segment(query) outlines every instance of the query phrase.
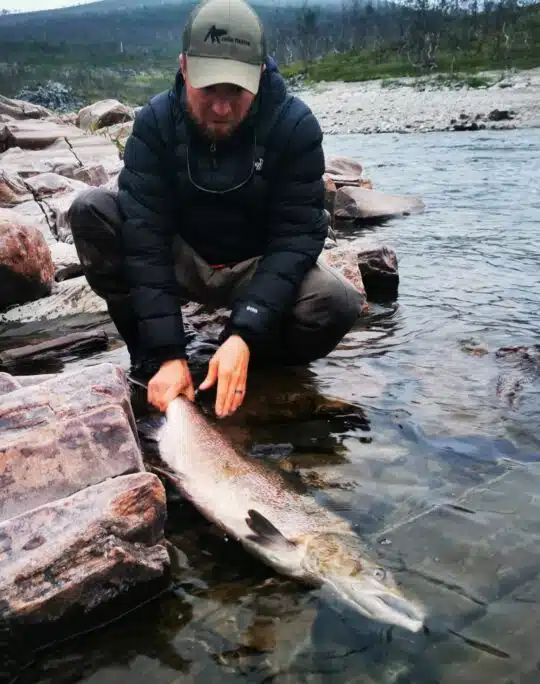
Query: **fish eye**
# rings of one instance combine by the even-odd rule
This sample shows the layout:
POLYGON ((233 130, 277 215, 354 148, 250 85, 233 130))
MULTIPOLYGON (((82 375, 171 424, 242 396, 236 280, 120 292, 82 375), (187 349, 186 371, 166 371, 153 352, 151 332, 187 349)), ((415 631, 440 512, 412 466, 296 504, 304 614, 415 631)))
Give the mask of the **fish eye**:
POLYGON ((374 569, 373 574, 374 578, 380 581, 384 581, 385 580, 387 575, 386 571, 382 568, 378 567, 374 569))

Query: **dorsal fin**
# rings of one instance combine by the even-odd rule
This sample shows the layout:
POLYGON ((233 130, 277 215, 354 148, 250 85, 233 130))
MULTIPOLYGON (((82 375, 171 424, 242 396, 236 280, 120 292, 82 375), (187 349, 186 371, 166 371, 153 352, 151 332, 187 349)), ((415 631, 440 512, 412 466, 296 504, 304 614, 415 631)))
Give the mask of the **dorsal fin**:
POLYGON ((289 540, 265 517, 260 513, 253 509, 249 509, 246 523, 250 529, 255 533, 247 537, 248 540, 258 543, 262 546, 283 545, 293 547, 297 546, 294 542, 289 540))

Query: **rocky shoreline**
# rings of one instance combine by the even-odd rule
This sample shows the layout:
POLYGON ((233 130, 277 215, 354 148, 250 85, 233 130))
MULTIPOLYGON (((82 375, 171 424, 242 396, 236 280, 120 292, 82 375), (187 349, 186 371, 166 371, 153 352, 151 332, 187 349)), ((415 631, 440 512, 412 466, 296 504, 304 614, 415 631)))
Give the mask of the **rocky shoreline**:
POLYGON ((395 133, 530 128, 540 127, 540 68, 521 71, 490 71, 467 77, 451 79, 443 76, 416 78, 383 79, 361 82, 324 82, 308 86, 299 81, 293 84, 294 89, 311 108, 319 119, 325 134, 395 133))
MULTIPOLYGON (((164 525, 167 515, 165 489, 144 458, 137 429, 132 397, 124 368, 113 360, 115 351, 104 331, 80 332, 22 346, 15 336, 10 342, 9 324, 31 323, 61 327, 64 317, 94 313, 106 314, 106 303, 91 290, 84 276, 72 238, 68 210, 79 193, 94 185, 116 190, 126 140, 132 128, 135 110, 115 100, 97 102, 71 115, 58 115, 42 107, 0 97, 0 327, 6 326, 0 357, 0 585, 0 623, 30 628, 67 618, 75 609, 87 613, 135 588, 166 577, 170 566, 164 525), (17 372, 22 362, 101 350, 97 364, 73 370, 37 375, 17 372)), ((368 311, 372 300, 396 300, 399 283, 397 256, 393 249, 370 238, 340 240, 340 228, 423 211, 423 201, 416 196, 391 195, 375 190, 358 162, 344 157, 329 157, 326 161, 326 204, 332 224, 322 256, 360 291, 368 311)), ((209 311, 195 303, 185 306, 186 325, 194 334, 211 337, 224 322, 225 310, 209 311)), ((296 393, 294 401, 280 389, 278 400, 298 417, 305 402, 310 417, 351 408, 337 401, 296 393)), ((264 395, 264 410, 252 408, 256 397, 247 402, 242 415, 246 421, 254 409, 259 419, 270 414, 272 402, 264 395)))

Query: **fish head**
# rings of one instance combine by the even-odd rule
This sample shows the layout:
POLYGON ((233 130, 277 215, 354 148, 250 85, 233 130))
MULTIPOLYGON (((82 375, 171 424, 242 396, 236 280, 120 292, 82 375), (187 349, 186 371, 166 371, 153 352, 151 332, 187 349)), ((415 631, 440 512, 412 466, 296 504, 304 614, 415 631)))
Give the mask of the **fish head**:
POLYGON ((305 574, 336 598, 368 618, 381 622, 402 627, 413 632, 419 631, 423 626, 426 615, 425 611, 420 604, 407 598, 398 587, 392 572, 368 557, 355 536, 340 534, 314 535, 305 545, 305 552, 303 562, 305 574))

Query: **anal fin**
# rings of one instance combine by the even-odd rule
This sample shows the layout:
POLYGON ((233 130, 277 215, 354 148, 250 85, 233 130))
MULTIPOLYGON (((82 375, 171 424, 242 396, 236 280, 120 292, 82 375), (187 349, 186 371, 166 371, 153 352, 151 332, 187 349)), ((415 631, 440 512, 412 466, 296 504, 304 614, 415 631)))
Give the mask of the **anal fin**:
POLYGON ((292 549, 296 547, 295 542, 288 539, 264 516, 254 509, 248 509, 248 516, 245 520, 248 527, 252 530, 254 534, 247 536, 247 539, 263 546, 284 546, 292 549))

